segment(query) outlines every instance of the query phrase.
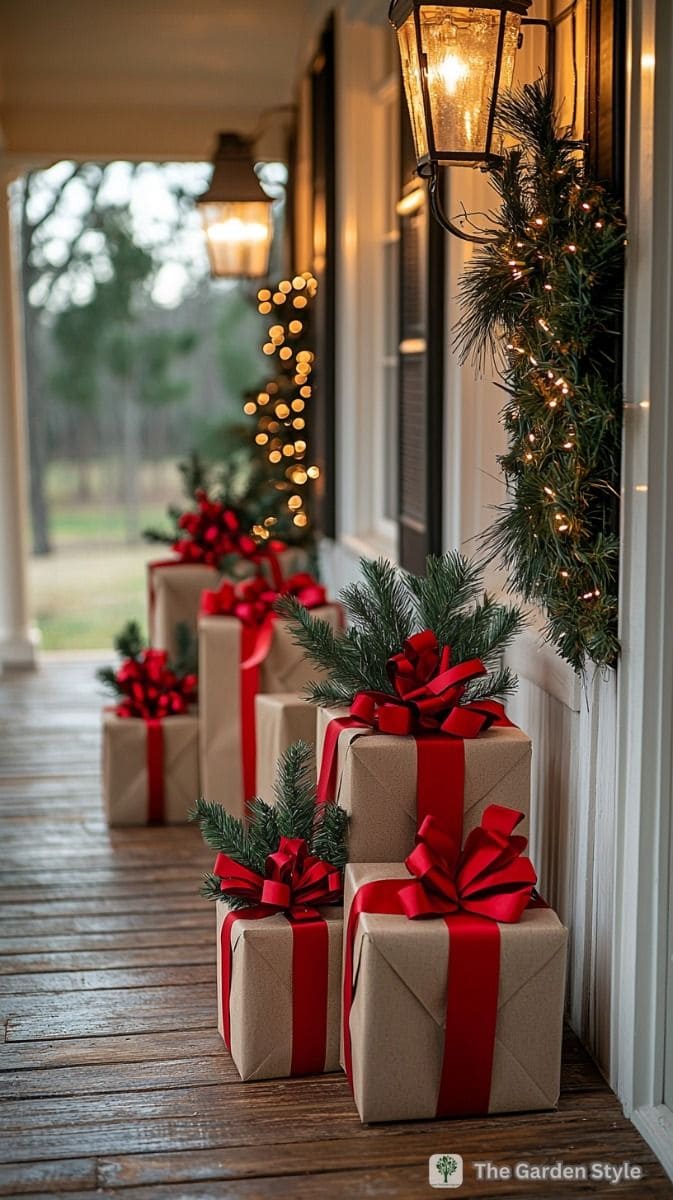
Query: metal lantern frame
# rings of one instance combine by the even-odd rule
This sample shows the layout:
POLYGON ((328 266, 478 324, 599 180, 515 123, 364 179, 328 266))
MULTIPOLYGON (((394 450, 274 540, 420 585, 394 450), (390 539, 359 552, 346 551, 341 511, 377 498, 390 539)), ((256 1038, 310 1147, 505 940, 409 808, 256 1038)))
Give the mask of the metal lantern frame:
POLYGON ((572 0, 566 9, 551 20, 526 17, 533 0, 483 0, 482 4, 466 0, 391 0, 388 18, 397 33, 408 19, 413 16, 415 41, 419 70, 419 81, 423 107, 422 117, 428 152, 417 159, 417 175, 427 181, 431 209, 434 217, 446 231, 467 242, 486 244, 491 238, 469 233, 455 225, 445 213, 442 205, 439 168, 453 165, 474 166, 487 170, 501 159, 492 149, 495 120, 500 87, 507 15, 519 15, 521 26, 539 26, 545 29, 547 36, 547 73, 552 75, 554 68, 554 38, 556 26, 574 11, 578 0, 572 0), (427 7, 466 11, 482 10, 500 14, 493 77, 493 88, 490 103, 484 149, 478 152, 437 149, 428 79, 427 59, 423 49, 421 9, 427 7))
MULTIPOLYGON (((248 139, 235 132, 226 132, 218 134, 218 141, 213 160, 213 172, 208 189, 195 200, 197 208, 204 209, 211 205, 226 204, 264 204, 268 206, 269 222, 269 249, 272 235, 271 218, 272 199, 264 190, 254 169, 253 152, 253 139, 248 139)), ((209 254, 213 274, 219 277, 242 278, 260 278, 265 275, 265 271, 251 275, 226 275, 216 272, 209 244, 209 254)))

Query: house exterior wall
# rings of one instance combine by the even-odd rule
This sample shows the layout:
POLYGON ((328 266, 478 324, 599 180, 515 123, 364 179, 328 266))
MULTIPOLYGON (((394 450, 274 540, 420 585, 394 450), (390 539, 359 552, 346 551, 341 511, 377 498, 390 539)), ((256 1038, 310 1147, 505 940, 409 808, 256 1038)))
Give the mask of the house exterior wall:
MULTIPOLYGON (((568 1003, 570 1021, 608 1075, 610 1062, 611 954, 613 931, 616 680, 614 671, 580 682, 540 636, 541 618, 532 613, 532 626, 510 654, 521 684, 509 707, 512 717, 531 735, 534 744, 532 847, 542 890, 570 928, 568 1003)), ((376 533, 373 463, 382 450, 375 415, 380 378, 375 369, 382 281, 378 256, 383 181, 388 167, 381 154, 380 101, 390 69, 390 28, 358 20, 342 9, 337 15, 337 188, 338 231, 337 336, 337 495, 339 536, 322 545, 323 574, 333 592, 357 576, 359 555, 396 557, 395 543, 376 533)), ((456 284, 471 247, 449 238, 446 274, 447 329, 446 333, 444 522, 445 548, 457 547, 470 554, 475 536, 490 522, 490 508, 503 496, 495 459, 502 445, 498 391, 490 378, 477 379, 471 365, 461 366, 451 348, 450 326, 457 320, 456 284)), ((451 171, 447 211, 482 211, 489 203, 487 187, 478 172, 451 171)), ((529 79, 537 73, 534 58, 541 46, 529 42, 528 58, 524 52, 519 70, 529 79)), ((494 572, 489 583, 500 591, 505 581, 494 572)))

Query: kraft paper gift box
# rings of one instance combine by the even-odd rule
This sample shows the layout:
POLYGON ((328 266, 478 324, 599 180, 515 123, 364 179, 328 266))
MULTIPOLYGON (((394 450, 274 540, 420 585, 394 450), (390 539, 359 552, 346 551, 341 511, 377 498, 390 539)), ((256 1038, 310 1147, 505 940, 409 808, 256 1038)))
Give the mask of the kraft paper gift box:
MULTIPOLYGON (((336 800, 349 814, 349 858, 351 862, 402 862, 413 848, 417 825, 417 746, 413 737, 377 733, 363 726, 341 730, 338 738, 336 800)), ((477 737, 463 740, 465 761, 462 836, 479 824, 485 808, 491 803, 524 811, 526 818, 519 830, 527 838, 530 806, 531 739, 516 726, 490 729, 477 737)), ((316 738, 318 769, 321 763, 326 730, 331 719, 348 717, 348 708, 322 707, 317 710, 316 738)), ((437 805, 441 810, 443 790, 450 791, 439 772, 435 781, 437 805)))
MULTIPOLYGON (((257 791, 254 776, 246 787, 244 782, 241 677, 241 651, 244 626, 238 618, 226 616, 201 616, 199 620, 199 693, 201 752, 201 783, 206 801, 220 804, 237 817, 244 815, 244 803, 257 791)), ((259 666, 258 694, 298 692, 312 679, 320 676, 316 667, 295 644, 287 622, 278 618, 273 622, 270 650, 259 666)), ((311 609, 312 615, 327 621, 336 629, 341 619, 339 605, 329 604, 311 609)), ((253 764, 255 760, 255 721, 253 704, 248 732, 251 743, 250 753, 253 764)))
MULTIPOLYGON (((447 965, 451 971, 451 934, 443 918, 411 920, 404 916, 360 913, 356 926, 353 960, 354 987, 350 1023, 354 1099, 362 1122, 432 1119, 436 1117, 447 1020, 447 965)), ((527 908, 518 924, 500 924, 500 959, 494 1048, 487 1093, 489 1113, 554 1109, 559 1096, 567 937, 567 932, 551 908, 527 908)), ((346 867, 344 929, 354 894, 361 885, 379 879, 412 878, 400 864, 354 864, 346 867)), ((459 1027, 446 1029, 449 1055, 454 1041, 457 1055, 466 1049, 459 1027)))
POLYGON ((189 714, 167 717, 156 723, 153 734, 143 718, 120 718, 112 711, 103 714, 103 789, 106 818, 110 826, 146 825, 152 819, 171 824, 186 822, 199 794, 198 751, 198 716, 189 714), (152 736, 159 739, 158 759, 152 764, 148 739, 152 736), (149 779, 152 770, 158 773, 157 781, 149 779))
MULTIPOLYGON (((246 919, 244 909, 230 930, 231 962, 231 986, 229 998, 230 1052, 242 1080, 277 1078, 306 1072, 293 1070, 293 1057, 299 1051, 300 1062, 303 1048, 296 1045, 302 1034, 302 1028, 293 1015, 293 929, 287 918, 278 913, 256 920, 246 919)), ((319 1051, 320 1065, 314 1064, 316 1070, 328 1072, 339 1070, 340 1003, 343 909, 334 905, 318 909, 326 924, 328 937, 327 978, 322 984, 326 990, 324 1056, 319 1051)), ((218 1030, 225 1041, 223 970, 223 928, 229 910, 225 902, 217 902, 217 980, 218 1030)))
POLYGON ((310 745, 315 746, 316 708, 297 693, 269 693, 256 695, 255 701, 256 755, 256 794, 269 804, 273 804, 275 800, 274 785, 278 760, 284 751, 296 741, 301 740, 310 745))
MULTIPOLYGON (((154 648, 166 649, 172 657, 176 652, 176 625, 183 623, 196 635, 202 590, 217 588, 223 576, 216 567, 202 563, 186 563, 177 558, 148 563, 148 624, 151 644, 154 648)), ((275 555, 285 579, 305 566, 306 554, 299 548, 291 547, 275 555)), ((255 573, 255 566, 246 559, 242 559, 225 574, 232 578, 243 578, 255 573)), ((267 579, 273 580, 270 564, 263 560, 259 567, 267 579)))
POLYGON ((185 563, 176 559, 148 563, 148 622, 150 643, 154 648, 168 650, 169 656, 174 657, 176 652, 176 625, 184 623, 195 636, 202 590, 216 588, 221 578, 220 573, 215 567, 200 563, 185 563))

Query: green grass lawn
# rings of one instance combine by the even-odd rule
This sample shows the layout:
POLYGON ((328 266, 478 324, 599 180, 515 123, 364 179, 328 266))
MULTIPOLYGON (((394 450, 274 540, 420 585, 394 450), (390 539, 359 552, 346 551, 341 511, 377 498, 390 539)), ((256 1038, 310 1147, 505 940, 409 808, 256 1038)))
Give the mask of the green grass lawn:
MULTIPOLYGON (((137 619, 146 629, 146 562, 165 553, 163 546, 142 543, 126 544, 123 507, 117 503, 76 503, 66 495, 69 487, 71 497, 74 478, 63 464, 55 464, 49 478, 51 509, 50 531, 54 549, 51 555, 30 559, 29 579, 32 616, 40 631, 43 648, 48 650, 93 649, 111 647, 113 636, 128 619, 137 619)), ((167 527, 166 500, 142 504, 139 516, 139 527, 167 527)), ((151 493, 156 467, 143 468, 143 494, 151 493)), ((173 467, 174 492, 168 499, 179 500, 179 482, 173 467)), ((94 476, 93 482, 100 488, 102 480, 94 476)), ((166 471, 166 483, 170 484, 170 473, 166 471)))
POLYGON ((30 586, 33 616, 40 630, 43 649, 96 649, 111 646, 113 636, 128 619, 136 619, 146 629, 146 562, 157 555, 157 548, 150 546, 101 545, 99 549, 71 547, 59 549, 48 557, 31 559, 30 568, 30 586))

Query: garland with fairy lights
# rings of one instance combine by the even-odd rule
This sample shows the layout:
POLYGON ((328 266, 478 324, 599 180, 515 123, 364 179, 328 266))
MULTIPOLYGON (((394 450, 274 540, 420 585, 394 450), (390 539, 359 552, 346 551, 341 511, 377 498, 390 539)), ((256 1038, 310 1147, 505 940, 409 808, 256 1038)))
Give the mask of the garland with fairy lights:
MULTIPOLYGON (((307 503, 307 489, 320 475, 319 466, 310 463, 306 427, 306 409, 313 392, 311 379, 315 359, 308 334, 309 308, 317 292, 318 282, 310 272, 305 272, 289 280, 282 280, 274 291, 264 287, 257 292, 258 310, 265 317, 274 314, 262 350, 273 362, 275 372, 258 393, 246 399, 243 409, 246 415, 256 417, 255 441, 267 458, 273 488, 286 494, 287 509, 293 524, 299 531, 308 530, 310 519, 307 503)), ((254 534, 263 539, 270 537, 278 518, 270 515, 253 527, 254 534)))
POLYGON ((481 368, 494 353, 507 398, 502 413, 509 446, 500 458, 508 493, 493 525, 482 536, 488 559, 497 559, 507 568, 511 590, 545 608, 547 637, 576 671, 583 672, 589 662, 602 666, 614 664, 619 648, 617 637, 618 516, 621 390, 616 362, 622 311, 625 222, 618 202, 589 176, 566 132, 558 130, 551 91, 541 80, 504 99, 499 106, 499 128, 517 142, 490 174, 502 201, 488 243, 479 249, 464 272, 460 287, 463 306, 455 334, 464 360, 470 353, 481 368))

